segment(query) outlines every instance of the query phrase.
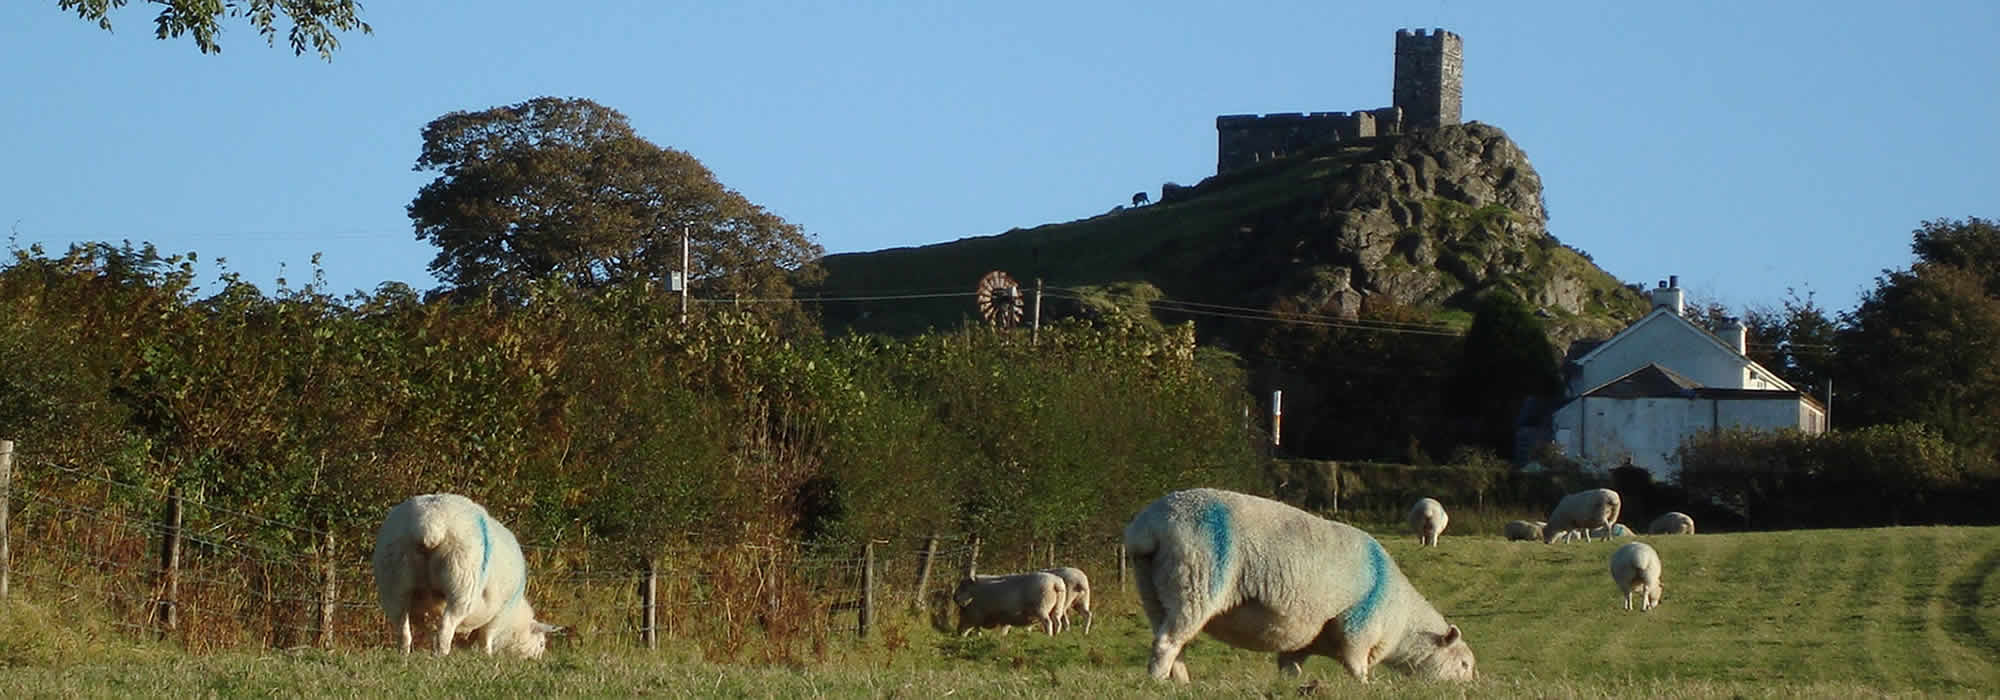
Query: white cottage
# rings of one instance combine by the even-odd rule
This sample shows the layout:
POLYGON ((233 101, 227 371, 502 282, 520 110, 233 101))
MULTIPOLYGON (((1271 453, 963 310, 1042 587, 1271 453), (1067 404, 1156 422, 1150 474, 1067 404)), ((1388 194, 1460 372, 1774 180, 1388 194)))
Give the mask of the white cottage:
POLYGON ((1674 452, 1686 437, 1717 429, 1735 427, 1770 430, 1794 428, 1817 434, 1827 429, 1825 407, 1746 356, 1746 328, 1733 320, 1717 336, 1684 318, 1685 296, 1674 277, 1651 292, 1655 308, 1636 322, 1566 365, 1567 399, 1551 416, 1552 438, 1566 454, 1587 464, 1614 466, 1628 461, 1649 471, 1659 480, 1676 479, 1679 469, 1674 452))

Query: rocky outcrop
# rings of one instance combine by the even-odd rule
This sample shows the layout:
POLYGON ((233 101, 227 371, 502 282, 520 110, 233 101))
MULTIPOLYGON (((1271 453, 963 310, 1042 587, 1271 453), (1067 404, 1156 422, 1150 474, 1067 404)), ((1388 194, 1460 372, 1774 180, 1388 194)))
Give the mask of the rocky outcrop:
POLYGON ((1284 271, 1250 295, 1265 302, 1352 316, 1371 303, 1421 307, 1468 307, 1476 295, 1504 289, 1555 318, 1643 307, 1637 296, 1548 234, 1540 178, 1524 153, 1499 128, 1475 122, 1398 136, 1325 146, 1301 156, 1211 178, 1195 188, 1195 196, 1260 180, 1297 182, 1298 190, 1258 211, 1246 211, 1237 225, 1238 238, 1209 263, 1284 271))

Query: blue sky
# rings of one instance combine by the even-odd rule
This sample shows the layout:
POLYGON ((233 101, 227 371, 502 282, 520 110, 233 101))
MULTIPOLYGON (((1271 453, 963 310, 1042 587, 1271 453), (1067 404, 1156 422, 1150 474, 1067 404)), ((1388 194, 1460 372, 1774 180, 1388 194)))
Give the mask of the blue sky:
POLYGON ((696 155, 728 186, 803 227, 831 253, 925 244, 1092 216, 1167 181, 1191 184, 1213 173, 1217 114, 1368 109, 1389 104, 1394 30, 1444 26, 1465 38, 1465 118, 1502 126, 1525 150, 1545 182, 1551 232, 1624 281, 1648 284, 1675 273, 1696 300, 1772 306, 1795 288, 1835 311, 1850 309, 1882 269, 1908 265, 1910 232, 1924 219, 1998 216, 2000 4, 1810 2, 1262 3, 1134 2, 886 3, 681 3, 658 0, 364 2, 374 35, 347 34, 332 63, 267 46, 242 22, 229 24, 220 55, 200 55, 189 40, 155 41, 143 3, 116 13, 110 34, 59 10, 55 0, 21 0, 0 5, 0 65, 10 66, 0 122, 0 218, 21 245, 133 239, 215 260, 268 290, 280 273, 302 283, 317 251, 334 292, 373 288, 388 279, 430 289, 433 246, 415 239, 403 208, 433 174, 412 171, 423 125, 439 115, 549 96, 585 97, 622 111, 645 138, 696 155))

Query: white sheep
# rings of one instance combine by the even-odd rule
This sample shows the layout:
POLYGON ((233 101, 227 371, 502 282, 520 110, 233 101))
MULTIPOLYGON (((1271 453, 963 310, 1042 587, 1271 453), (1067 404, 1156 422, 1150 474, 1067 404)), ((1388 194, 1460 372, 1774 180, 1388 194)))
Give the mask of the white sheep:
POLYGON ((1631 529, 1620 523, 1615 523, 1608 528, 1601 527, 1591 529, 1588 534, 1590 538, 1607 540, 1617 538, 1628 537, 1634 534, 1631 529))
POLYGON ((1474 657, 1458 627, 1449 624, 1407 580, 1380 544, 1365 532, 1268 499, 1215 489, 1196 489, 1169 493, 1144 508, 1125 529, 1124 540, 1154 637, 1149 673, 1154 679, 1188 681, 1182 648, 1203 630, 1232 647, 1275 653, 1280 672, 1295 675, 1308 655, 1333 657, 1364 684, 1375 664, 1385 664, 1411 675, 1462 680, 1474 677, 1474 657))
POLYGON ((1648 528, 1648 533, 1658 535, 1681 534, 1695 534, 1695 527, 1693 519, 1689 516, 1680 512, 1668 512, 1653 520, 1648 528))
POLYGON ((1660 603, 1663 587, 1662 579, 1663 567, 1660 557, 1653 548, 1643 542, 1632 542, 1624 545, 1614 551, 1610 559, 1610 573, 1618 589, 1624 596, 1624 610, 1632 610, 1632 597, 1636 593, 1641 595, 1641 611, 1649 611, 1660 603))
POLYGON ((1066 586, 1061 577, 1044 571, 1000 576, 975 576, 961 580, 953 592, 953 600, 959 609, 958 633, 963 637, 975 629, 1001 628, 1001 634, 1006 634, 1012 626, 1042 624, 1050 636, 1056 632, 1055 625, 1068 600, 1066 586))
POLYGON ((1554 542, 1557 538, 1557 533, 1572 530, 1583 530, 1587 535, 1594 528, 1608 528, 1616 523, 1621 507, 1620 497, 1614 490, 1599 488, 1572 493, 1564 497, 1550 513, 1542 535, 1544 543, 1554 542))
POLYGON ((1516 520, 1508 523, 1503 527, 1503 534, 1508 541, 1541 540, 1543 527, 1541 523, 1522 520, 1516 520))
POLYGON ((391 509, 378 533, 372 560, 380 604, 390 625, 399 632, 402 652, 409 653, 412 647, 411 617, 423 613, 435 614, 438 625, 434 641, 437 654, 447 655, 458 633, 472 634, 489 656, 501 649, 528 659, 542 655, 548 635, 561 629, 535 620, 533 609, 525 599, 526 561, 516 537, 478 504, 453 493, 414 496, 391 509))
POLYGON ((1438 543, 1438 538, 1448 525, 1449 517, 1441 503, 1431 498, 1422 498, 1413 505, 1407 517, 1410 527, 1417 535, 1422 545, 1435 547, 1438 543))
POLYGON ((1091 609, 1091 590, 1087 575, 1079 569, 1072 567, 1057 567, 1040 570, 1063 579, 1068 600, 1059 613, 1059 630, 1066 630, 1070 627, 1069 617, 1072 612, 1081 612, 1085 618, 1084 634, 1089 633, 1093 620, 1091 609))

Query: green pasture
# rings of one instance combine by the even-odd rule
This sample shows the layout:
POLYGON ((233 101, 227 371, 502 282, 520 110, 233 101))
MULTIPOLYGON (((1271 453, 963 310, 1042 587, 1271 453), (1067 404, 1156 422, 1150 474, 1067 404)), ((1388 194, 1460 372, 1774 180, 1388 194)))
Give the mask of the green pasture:
POLYGON ((782 665, 709 663, 697 643, 671 639, 657 652, 634 651, 616 639, 572 639, 537 662, 497 660, 463 652, 444 659, 388 652, 267 651, 193 655, 91 624, 85 600, 38 600, 18 592, 0 611, 0 697, 394 696, 936 697, 1843 697, 2000 695, 2000 528, 1927 527, 1647 537, 1665 560, 1665 602, 1652 613, 1623 611, 1606 565, 1617 541, 1564 545, 1505 542, 1495 535, 1447 533, 1440 548, 1418 549, 1412 537, 1384 532, 1379 536, 1417 586, 1466 634, 1479 659, 1480 680, 1464 685, 1421 683, 1383 670, 1369 688, 1356 685, 1331 660, 1314 658, 1299 678, 1279 678, 1268 655, 1244 653, 1207 640, 1190 647, 1191 687, 1161 686, 1142 678, 1148 642, 1143 617, 1110 572, 1095 572, 1100 608, 1093 634, 984 633, 960 640, 937 631, 918 613, 886 615, 868 641, 832 640, 812 663, 782 665))

